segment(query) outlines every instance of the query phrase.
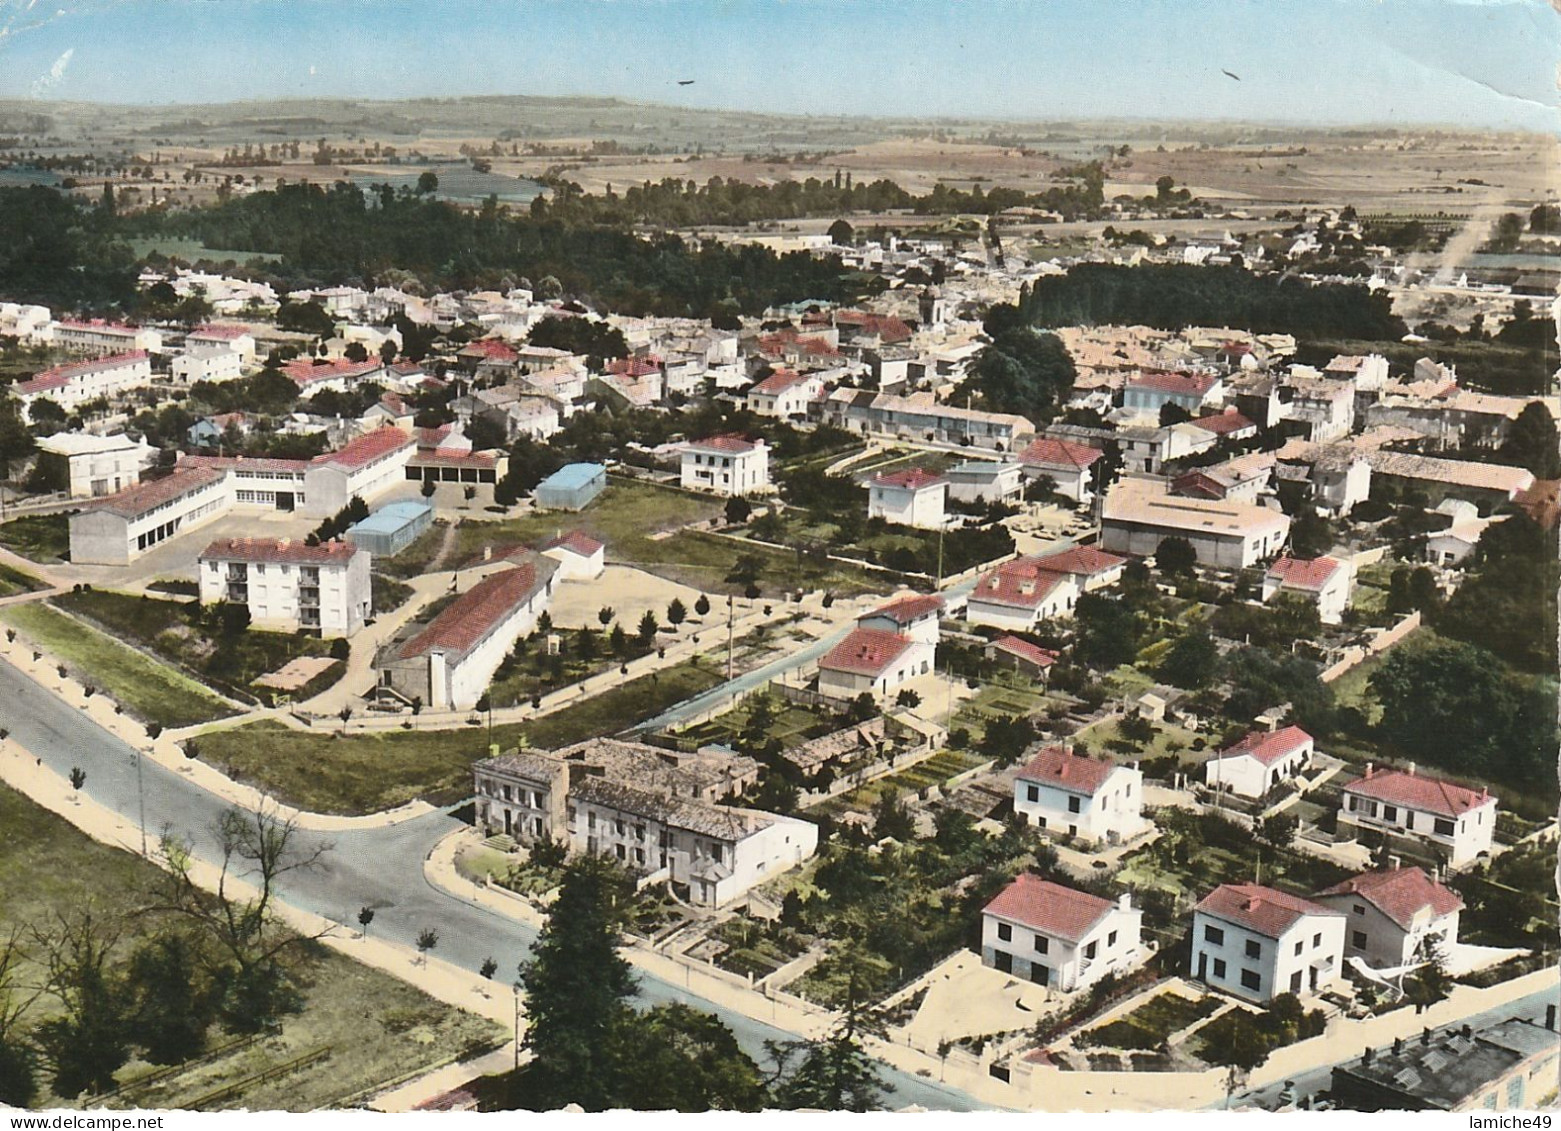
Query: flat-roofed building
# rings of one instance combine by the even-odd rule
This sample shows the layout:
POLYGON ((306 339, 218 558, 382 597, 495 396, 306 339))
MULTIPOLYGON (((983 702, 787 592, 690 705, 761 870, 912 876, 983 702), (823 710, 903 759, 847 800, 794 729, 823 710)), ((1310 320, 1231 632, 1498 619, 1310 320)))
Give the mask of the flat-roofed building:
POLYGON ((369 517, 354 524, 343 534, 345 539, 369 552, 376 559, 393 557, 407 547, 431 527, 433 520, 433 508, 422 501, 406 500, 387 504, 373 512, 369 517))
POLYGON ((1176 536, 1190 542, 1201 565, 1229 569, 1247 568, 1274 556, 1282 549, 1289 534, 1290 521, 1282 511, 1249 503, 1169 495, 1164 480, 1130 479, 1115 484, 1104 501, 1100 545, 1108 551, 1146 557, 1156 553, 1162 540, 1176 536))
POLYGON ((574 463, 567 465, 540 482, 533 492, 536 505, 542 509, 579 511, 587 505, 607 487, 606 469, 603 465, 591 463, 574 463))
POLYGON ((1561 1046, 1555 1023, 1556 1005, 1546 1005, 1545 1021, 1516 1016, 1477 1028, 1468 1023, 1394 1040, 1390 1045, 1374 1048, 1332 1068, 1330 1094, 1337 1108, 1350 1111, 1414 1110, 1480 1113, 1540 1110, 1557 1092, 1556 1065, 1561 1046))

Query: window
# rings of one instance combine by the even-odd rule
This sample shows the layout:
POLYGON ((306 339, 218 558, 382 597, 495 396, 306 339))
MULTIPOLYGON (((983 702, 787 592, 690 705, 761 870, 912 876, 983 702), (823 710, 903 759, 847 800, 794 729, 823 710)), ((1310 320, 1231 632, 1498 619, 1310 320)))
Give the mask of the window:
POLYGON ((1303 941, 1297 941, 1294 947, 1294 955, 1298 956, 1302 954, 1303 948, 1303 941))
POLYGON ((1039 791, 1037 786, 1030 784, 1027 788, 1027 800, 1030 802, 1038 802, 1039 796, 1039 791))
POLYGON ((1071 813, 1079 813, 1081 810, 1080 799, 1075 796, 1070 796, 1069 801, 1069 807, 1068 811, 1071 813))
POLYGON ((1364 949, 1367 945, 1367 936, 1365 932, 1359 931, 1353 931, 1351 934, 1351 946, 1357 949, 1364 949))
POLYGON ((1224 940, 1224 934, 1222 929, 1209 925, 1205 926, 1204 938, 1206 942, 1217 945, 1222 945, 1224 940))
POLYGON ((622 861, 626 859, 626 850, 624 845, 620 844, 616 846, 616 855, 619 860, 622 861))
POLYGON ((1011 925, 1004 923, 997 923, 997 936, 999 940, 1007 942, 1012 940, 1012 929, 1011 925))
POLYGON ((1260 990, 1261 986, 1261 977, 1259 973, 1251 969, 1244 968, 1241 973, 1240 978, 1240 983, 1244 988, 1256 991, 1260 990))
POLYGON ((1258 941, 1249 939, 1245 943, 1244 952, 1247 957, 1253 958, 1257 958, 1261 957, 1261 946, 1258 941))
POLYGON ((1034 950, 1040 954, 1047 954, 1049 951, 1049 939, 1045 936, 1037 934, 1034 937, 1034 950))
POLYGON ((1384 805, 1382 814, 1385 821, 1396 822, 1398 818, 1398 811, 1396 806, 1388 805, 1384 805))
POLYGON ((1298 970, 1292 973, 1290 980, 1290 992, 1297 994, 1301 992, 1303 983, 1303 976, 1302 971, 1298 970))
POLYGON ((994 965, 997 970, 1006 973, 1012 973, 1012 954, 1002 951, 994 951, 994 965))
POLYGON ((1086 947, 1084 951, 1084 957, 1087 959, 1092 959, 1096 956, 1098 944, 1096 941, 1091 941, 1086 947))
POLYGON ((1506 1093, 1506 1102, 1508 1108, 1522 1107, 1524 1092, 1524 1078, 1520 1075, 1515 1077, 1508 1085, 1506 1093))
POLYGON ((1117 931, 1113 931, 1108 934, 1107 943, 1107 947, 1109 948, 1115 945, 1117 938, 1117 931))
POLYGON ((1321 946, 1322 942, 1322 935, 1320 932, 1313 935, 1312 946, 1315 948, 1321 946))
POLYGON ((1437 835, 1444 836, 1450 836, 1454 835, 1455 829, 1455 825, 1453 821, 1442 818, 1434 818, 1434 830, 1437 835))
POLYGON ((1352 910, 1355 915, 1365 915, 1365 907, 1361 904, 1352 904, 1352 910))
POLYGON ((1226 962, 1222 959, 1215 959, 1212 964, 1213 976, 1222 980, 1226 975, 1226 962))
POLYGON ((1049 968, 1043 964, 1035 963, 1030 963, 1029 978, 1032 983, 1043 985, 1047 985, 1049 981, 1049 968))

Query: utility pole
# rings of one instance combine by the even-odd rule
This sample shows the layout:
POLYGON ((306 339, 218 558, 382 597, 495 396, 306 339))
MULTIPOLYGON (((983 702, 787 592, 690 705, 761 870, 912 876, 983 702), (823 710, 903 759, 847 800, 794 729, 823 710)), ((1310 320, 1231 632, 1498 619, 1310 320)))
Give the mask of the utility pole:
POLYGON ((734 597, 729 594, 728 599, 728 646, 727 679, 729 683, 733 678, 734 668, 734 597))

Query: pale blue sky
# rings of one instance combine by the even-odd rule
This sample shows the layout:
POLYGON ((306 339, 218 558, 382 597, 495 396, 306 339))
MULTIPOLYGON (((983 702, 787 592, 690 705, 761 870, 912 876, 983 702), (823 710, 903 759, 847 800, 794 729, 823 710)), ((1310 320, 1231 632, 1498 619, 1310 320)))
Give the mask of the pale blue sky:
POLYGON ((377 98, 487 94, 602 95, 701 107, 785 112, 1067 118, 1116 116, 1385 123, 1440 122, 1556 130, 1561 14, 1540 0, 659 0, 0 0, 0 97, 155 103, 319 96, 377 98))

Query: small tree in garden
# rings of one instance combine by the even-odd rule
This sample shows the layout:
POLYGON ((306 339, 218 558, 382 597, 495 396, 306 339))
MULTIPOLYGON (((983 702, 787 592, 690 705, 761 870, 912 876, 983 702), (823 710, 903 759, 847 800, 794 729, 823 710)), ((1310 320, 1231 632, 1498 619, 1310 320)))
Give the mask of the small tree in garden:
POLYGON ((5 633, 6 639, 8 643, 14 643, 17 637, 17 633, 15 629, 7 629, 5 633))
POLYGON ((694 610, 696 615, 702 617, 708 614, 711 608, 711 603, 705 594, 701 594, 695 603, 694 610))
POLYGON ((68 675, 68 670, 65 664, 58 664, 56 668, 58 674, 61 679, 65 679, 68 675))
POLYGON ((162 725, 156 722, 147 724, 145 729, 148 738, 154 742, 160 737, 164 729, 162 725))
POLYGON ((375 909, 366 905, 361 908, 357 914, 357 918, 364 937, 367 937, 369 927, 376 916, 375 909))
POLYGON ((194 760, 198 758, 201 752, 201 746, 197 739, 191 738, 184 744, 183 751, 185 757, 189 760, 194 760))
POLYGON ((687 617, 687 610, 681 599, 674 598, 668 606, 666 615, 668 623, 675 628, 681 624, 687 617))
POLYGON ((638 628, 638 636, 642 644, 649 645, 654 638, 660 626, 653 611, 647 610, 640 621, 638 628))
POLYGON ((344 706, 338 711, 337 716, 341 722, 344 731, 353 713, 352 708, 348 706, 344 706))
POLYGON ((491 980, 497 969, 497 963, 490 955, 482 963, 479 970, 480 975, 487 980, 491 980))
POLYGON ((616 614, 616 610, 610 606, 604 606, 597 612, 597 618, 600 624, 605 628, 611 624, 616 614))
POLYGON ((745 596, 750 600, 757 600, 761 594, 761 590, 757 583, 749 583, 745 590, 745 596))
POLYGON ((896 696, 896 706, 908 708, 914 708, 920 705, 921 697, 914 689, 902 688, 896 696))

